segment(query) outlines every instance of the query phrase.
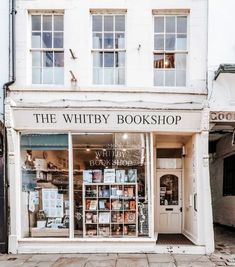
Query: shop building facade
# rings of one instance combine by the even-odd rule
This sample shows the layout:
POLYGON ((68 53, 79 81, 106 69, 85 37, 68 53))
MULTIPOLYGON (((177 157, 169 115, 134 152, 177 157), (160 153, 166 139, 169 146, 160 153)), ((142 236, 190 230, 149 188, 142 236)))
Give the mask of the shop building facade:
POLYGON ((9 89, 6 106, 10 187, 11 225, 8 250, 13 253, 42 252, 143 252, 208 253, 214 251, 208 153, 209 111, 206 107, 207 93, 206 83, 207 23, 207 1, 170 1, 166 4, 162 1, 143 2, 134 5, 129 1, 120 1, 114 5, 108 1, 76 1, 62 1, 58 3, 38 1, 31 2, 19 0, 17 4, 17 21, 16 36, 18 45, 16 49, 16 83, 9 89), (174 246, 156 244, 159 234, 175 234, 184 234, 193 244, 189 246, 181 245, 174 246))
POLYGON ((235 6, 233 1, 229 1, 225 4, 218 0, 216 1, 209 1, 209 16, 208 39, 208 81, 210 113, 210 175, 212 192, 213 214, 213 218, 214 222, 223 225, 234 227, 235 223, 235 194, 234 171, 234 146, 235 108, 234 103, 235 97, 234 93, 235 69, 235 62, 234 41, 231 35, 223 31, 232 23, 233 17, 231 10, 235 6), (223 20, 219 22, 216 18, 220 18, 226 14, 223 20), (215 51, 221 51, 217 54, 215 51))

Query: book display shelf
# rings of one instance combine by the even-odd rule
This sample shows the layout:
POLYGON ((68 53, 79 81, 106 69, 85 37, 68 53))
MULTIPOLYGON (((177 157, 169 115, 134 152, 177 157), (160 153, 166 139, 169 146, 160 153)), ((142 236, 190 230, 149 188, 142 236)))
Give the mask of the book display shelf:
MULTIPOLYGON (((112 180, 111 170, 105 172, 108 177, 104 177, 104 181, 109 180, 106 182, 90 182, 91 183, 83 182, 84 201, 85 207, 83 212, 84 228, 84 237, 136 237, 138 234, 138 194, 137 181, 136 177, 130 182, 125 180, 121 184, 118 179, 112 180)), ((119 172, 117 172, 118 176, 119 172)))

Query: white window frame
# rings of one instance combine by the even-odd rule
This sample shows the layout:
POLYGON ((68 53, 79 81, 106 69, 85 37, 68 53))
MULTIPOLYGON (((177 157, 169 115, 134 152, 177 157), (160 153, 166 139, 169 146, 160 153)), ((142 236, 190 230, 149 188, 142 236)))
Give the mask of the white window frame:
MULTIPOLYGON (((31 67, 30 65, 31 73, 31 84, 34 86, 63 86, 65 81, 64 82, 65 77, 63 69, 63 82, 61 83, 55 83, 55 72, 54 57, 53 60, 53 67, 52 73, 53 77, 52 78, 53 82, 51 83, 44 83, 43 80, 43 67, 44 69, 43 65, 43 52, 52 52, 54 55, 54 52, 61 52, 65 53, 64 44, 64 25, 62 31, 55 31, 53 27, 54 27, 54 17, 57 16, 62 16, 63 18, 63 26, 64 24, 64 12, 62 11, 45 11, 43 10, 39 12, 31 11, 29 11, 30 17, 30 41, 29 39, 30 45, 30 49, 31 67), (52 16, 52 30, 48 32, 52 32, 52 47, 50 48, 43 48, 42 45, 43 32, 47 32, 48 31, 43 31, 42 25, 43 23, 42 17, 44 16, 52 16), (41 47, 39 48, 33 48, 32 45, 32 33, 34 32, 40 32, 41 34, 41 47), (63 44, 62 48, 54 48, 54 33, 56 33, 57 32, 63 33, 63 44), (32 16, 41 16, 41 30, 39 31, 33 31, 32 28, 32 16), (33 69, 36 68, 40 68, 41 72, 41 82, 39 83, 33 83, 33 69), (40 66, 37 67, 33 66, 33 52, 39 52, 41 53, 40 66)), ((65 62, 65 57, 63 54, 63 56, 65 62)), ((64 69, 64 65, 63 68, 64 69)))
MULTIPOLYGON (((121 10, 119 13, 118 9, 116 12, 108 10, 100 11, 91 10, 91 45, 92 67, 92 84, 96 86, 125 86, 126 84, 126 40, 127 40, 126 33, 127 32, 126 27, 126 11, 121 10), (114 72, 113 77, 113 83, 105 83, 104 60, 104 53, 108 53, 106 52, 110 52, 114 53, 114 58, 116 53, 121 52, 125 53, 124 58, 125 62, 125 66, 121 67, 124 71, 124 83, 116 83, 116 71, 119 67, 115 67, 115 57, 114 59, 114 65, 112 68, 114 72), (113 29, 114 27, 113 36, 113 48, 104 48, 104 33, 106 33, 104 30, 104 17, 106 16, 112 16, 113 18, 113 29), (102 32, 93 32, 93 16, 102 16, 102 32), (115 16, 124 16, 125 22, 124 21, 125 26, 125 30, 123 31, 116 31, 115 28, 115 16), (102 48, 93 48, 93 33, 101 33, 102 35, 102 48), (95 52, 102 52, 103 54, 103 66, 101 67, 94 67, 94 58, 93 56, 95 52), (124 33, 124 48, 116 48, 115 45, 115 34, 117 34, 118 33, 124 33), (94 70, 97 69, 101 69, 102 67, 102 83, 95 83, 94 80, 94 70)), ((109 33, 111 32, 106 32, 109 33)))
MULTIPOLYGON (((154 39, 155 35, 162 34, 164 35, 164 49, 160 50, 155 50, 155 47, 153 47, 153 83, 154 87, 165 87, 163 88, 169 87, 178 88, 182 87, 185 88, 187 87, 188 73, 188 56, 189 52, 188 51, 189 25, 189 21, 188 10, 184 11, 179 10, 179 11, 175 13, 174 11, 169 10, 165 10, 166 12, 165 14, 163 9, 163 12, 154 12, 153 10, 153 37, 154 39), (157 54, 163 54, 164 56, 164 62, 166 54, 174 54, 174 56, 178 54, 184 54, 186 57, 185 76, 185 84, 184 86, 180 85, 176 85, 176 75, 177 71, 176 66, 173 68, 159 68, 159 70, 161 70, 164 72, 163 85, 156 85, 155 82, 155 70, 158 69, 158 68, 155 68, 154 63, 154 56, 157 54), (187 49, 183 50, 176 49, 177 47, 177 37, 175 40, 175 48, 174 50, 166 50, 165 47, 166 37, 165 39, 166 31, 166 22, 165 24, 166 17, 175 17, 175 30, 174 34, 186 34, 186 48, 187 49), (177 33, 177 17, 186 17, 187 21, 187 26, 186 33, 177 33), (155 18, 158 17, 163 17, 164 19, 164 29, 163 33, 155 33, 154 25, 155 23, 155 18), (167 69, 168 70, 174 70, 175 77, 174 78, 174 85, 170 86, 166 84, 166 80, 165 78, 167 69)), ((153 41, 154 45, 156 44, 153 41)), ((172 33, 168 33, 166 34, 170 34, 172 33)), ((176 64, 176 59, 175 62, 176 64)))

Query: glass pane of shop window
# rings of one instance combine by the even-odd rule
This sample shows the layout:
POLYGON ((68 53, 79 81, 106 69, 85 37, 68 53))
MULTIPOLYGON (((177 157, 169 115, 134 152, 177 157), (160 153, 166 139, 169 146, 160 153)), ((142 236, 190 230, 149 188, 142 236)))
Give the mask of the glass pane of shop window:
POLYGON ((64 27, 63 22, 63 16, 61 15, 55 15, 54 18, 54 30, 57 31, 63 31, 64 27))
POLYGON ((177 17, 177 33, 187 33, 187 17, 185 16, 181 16, 177 17))
POLYGON ((32 15, 32 31, 41 31, 41 15, 32 15))
POLYGON ((44 15, 43 18, 43 31, 52 31, 52 16, 50 15, 44 15))
POLYGON ((175 86, 175 71, 173 70, 166 70, 165 73, 165 86, 175 86))
POLYGON ((55 67, 54 70, 54 83, 57 84, 63 84, 64 82, 64 68, 62 67, 55 67))
POLYGON ((176 86, 184 86, 182 87, 186 86, 186 70, 176 70, 176 86))
POLYGON ((154 37, 154 50, 164 50, 164 35, 162 34, 155 34, 154 37))
POLYGON ((21 237, 44 238, 54 238, 69 237, 69 196, 68 161, 68 146, 67 135, 45 134, 27 134, 21 136, 21 172, 22 176, 21 197, 21 237), (29 203, 27 205, 23 203, 29 203))
POLYGON ((93 33, 93 49, 101 49, 102 47, 102 33, 93 33))
POLYGON ((41 48, 41 33, 39 32, 32 32, 32 41, 31 39, 32 44, 32 48, 41 48))
POLYGON ((175 16, 167 16, 166 18, 165 16, 166 26, 166 33, 175 33, 175 16))
POLYGON ((32 84, 41 84, 42 82, 42 69, 40 68, 32 68, 32 84))
POLYGON ((155 69, 154 72, 154 86, 164 86, 164 70, 155 69))
POLYGON ((92 18, 92 28, 93 32, 98 32, 96 31, 101 32, 102 32, 102 16, 100 15, 93 15, 92 18))
POLYGON ((175 34, 166 34, 165 37, 165 50, 175 50, 175 45, 176 39, 175 34))
POLYGON ((154 33, 163 33, 164 31, 164 17, 155 17, 154 20, 154 33))
POLYGON ((63 48, 63 33, 61 32, 57 33, 54 33, 54 48, 63 48))
POLYGON ((102 84, 103 82, 103 68, 93 68, 93 83, 96 84, 102 84))
POLYGON ((125 16, 123 15, 119 15, 115 16, 115 31, 125 31, 125 16))

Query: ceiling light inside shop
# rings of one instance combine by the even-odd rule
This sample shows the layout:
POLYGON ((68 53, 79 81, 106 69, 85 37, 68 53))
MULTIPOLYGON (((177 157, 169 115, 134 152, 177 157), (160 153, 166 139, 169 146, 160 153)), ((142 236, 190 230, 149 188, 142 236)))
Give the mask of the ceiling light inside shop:
POLYGON ((126 133, 124 134, 123 135, 123 139, 125 139, 125 141, 128 137, 128 134, 126 133))

